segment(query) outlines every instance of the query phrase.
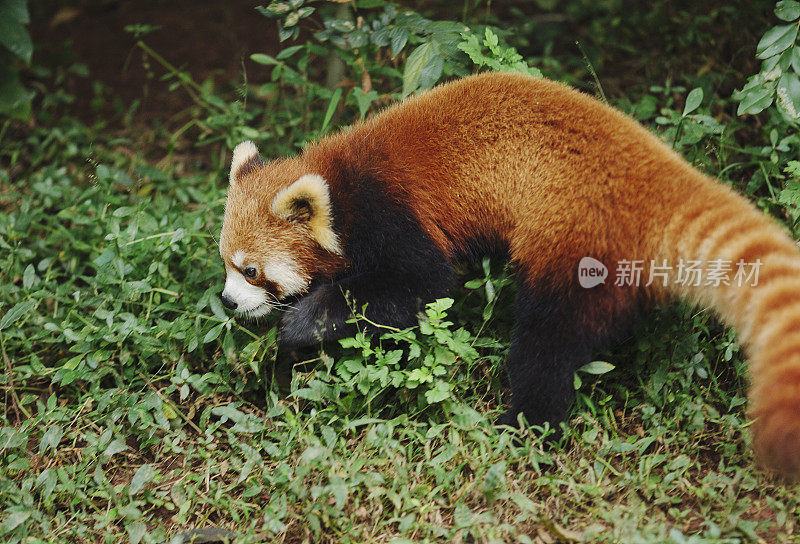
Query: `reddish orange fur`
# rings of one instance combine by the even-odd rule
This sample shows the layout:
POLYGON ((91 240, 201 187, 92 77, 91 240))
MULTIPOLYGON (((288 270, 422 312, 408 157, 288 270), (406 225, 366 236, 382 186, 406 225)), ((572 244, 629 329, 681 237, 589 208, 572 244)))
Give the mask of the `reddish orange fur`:
MULTIPOLYGON (((411 203, 417 219, 447 256, 456 256, 475 235, 503 238, 526 283, 575 281, 575 263, 587 254, 605 263, 637 259, 727 259, 762 260, 763 280, 755 287, 685 288, 650 286, 647 296, 658 301, 677 294, 711 306, 738 331, 751 352, 752 384, 750 399, 756 450, 764 464, 786 475, 800 474, 800 329, 780 327, 780 320, 800 320, 800 258, 796 245, 779 227, 732 190, 697 171, 636 121, 588 96, 555 82, 518 75, 491 73, 471 77, 442 86, 390 108, 375 117, 310 145, 302 155, 247 170, 230 193, 221 252, 230 264, 231 239, 254 248, 289 247, 307 270, 323 269, 330 275, 346 266, 346 261, 317 253, 301 228, 293 230, 270 218, 266 210, 277 192, 305 174, 321 174, 335 193, 342 163, 376 172, 389 193, 411 203), (785 365, 777 374, 768 370, 785 365)), ((634 290, 620 290, 597 303, 595 313, 611 313, 634 303, 634 290)), ((342 212, 346 215, 357 202, 344 202, 342 212)))

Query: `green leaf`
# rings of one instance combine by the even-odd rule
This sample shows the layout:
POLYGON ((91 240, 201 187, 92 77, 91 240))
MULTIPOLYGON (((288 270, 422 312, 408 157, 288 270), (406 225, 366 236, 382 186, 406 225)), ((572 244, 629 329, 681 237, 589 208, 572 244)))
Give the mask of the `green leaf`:
POLYGON ((11 427, 0 428, 0 450, 6 450, 18 447, 27 443, 28 438, 24 432, 20 432, 11 427))
POLYGON ((373 44, 377 45, 379 47, 386 47, 389 43, 389 34, 390 30, 389 27, 381 26, 371 33, 370 38, 373 44))
POLYGON ((483 490, 485 495, 491 500, 493 499, 497 491, 504 486, 506 480, 504 475, 508 464, 504 461, 499 461, 490 466, 485 475, 483 483, 483 490))
POLYGON ((85 356, 84 354, 79 354, 69 359, 64 363, 63 368, 68 370, 72 370, 76 369, 85 356))
POLYGON ((0 330, 3 330, 13 324, 25 315, 29 314, 36 304, 36 301, 32 300, 27 300, 18 303, 5 313, 0 320, 0 330))
POLYGON ((299 29, 297 26, 289 27, 281 26, 279 29, 279 39, 281 42, 286 40, 290 38, 296 38, 299 33, 299 29))
POLYGON ((250 59, 257 63, 261 64, 270 65, 277 65, 281 63, 273 57, 269 55, 260 53, 250 55, 250 59))
POLYGON ((455 300, 451 298, 442 298, 426 305, 430 308, 440 313, 444 312, 450 308, 451 308, 455 300))
POLYGON ((777 17, 784 21, 794 21, 800 17, 800 2, 793 0, 783 0, 778 2, 777 3, 774 12, 777 17))
MULTIPOLYGON (((284 49, 279 52, 276 56, 277 59, 285 59, 291 56, 295 53, 305 48, 302 44, 297 46, 291 46, 284 49)), ((267 57, 272 58, 267 55, 259 54, 254 54, 256 55, 251 55, 251 59, 256 60, 252 58, 257 55, 261 55, 263 57, 267 57)))
POLYGON ((365 46, 369 41, 369 34, 365 30, 361 29, 357 29, 349 33, 347 37, 349 44, 351 48, 356 49, 365 46))
POLYGON ((308 446, 300 456, 300 462, 309 464, 314 461, 327 455, 329 451, 325 448, 320 446, 308 446))
POLYGON ((116 209, 111 213, 115 217, 126 217, 137 213, 137 208, 130 206, 122 206, 116 209))
POLYGON ((419 88, 423 71, 430 61, 437 55, 433 42, 426 42, 417 47, 409 56, 407 60, 403 76, 403 97, 408 96, 419 88))
POLYGON ((323 132, 325 132, 327 128, 338 105, 342 95, 342 88, 337 88, 334 92, 329 103, 323 122, 321 130, 323 132))
POLYGON ((121 452, 128 448, 127 444, 123 438, 118 438, 110 442, 103 453, 109 458, 116 454, 121 452))
POLYGON ((773 80, 778 78, 780 74, 775 75, 774 69, 778 66, 780 61, 784 54, 784 53, 771 56, 765 59, 764 60, 761 67, 760 73, 750 79, 744 89, 754 86, 763 84, 767 80, 767 76, 769 76, 769 80, 773 80))
POLYGON ((394 27, 389 30, 389 38, 391 46, 391 49, 393 56, 398 54, 405 46, 409 36, 409 32, 407 29, 399 27, 394 27))
POLYGON ((429 404, 434 404, 439 403, 451 397, 452 384, 439 380, 433 388, 427 391, 424 396, 426 400, 429 404))
POLYGON ((703 89, 698 87, 692 90, 688 95, 686 99, 685 106, 682 115, 684 117, 689 114, 695 111, 699 107, 702 102, 704 94, 703 89))
POLYGON ((219 297, 215 296, 212 296, 208 298, 210 308, 214 316, 220 319, 227 320, 228 316, 220 301, 219 297))
POLYGON ((19 120, 24 120, 30 118, 31 102, 36 93, 26 89, 21 83, 18 72, 10 66, 5 66, 0 62, 0 113, 19 120))
POLYGON ((355 87, 351 95, 356 102, 359 109, 360 118, 364 118, 372 103, 379 98, 377 91, 373 90, 366 94, 361 87, 355 87))
POLYGON ((779 196, 779 203, 785 206, 800 206, 800 188, 793 186, 786 188, 782 190, 779 196))
POLYGON ((5 16, 0 10, 0 43, 16 56, 21 59, 27 64, 30 64, 33 50, 33 45, 29 35, 23 23, 11 17, 5 16))
POLYGON ((231 430, 235 432, 248 433, 254 433, 262 431, 265 426, 262 419, 251 414, 240 411, 234 406, 229 404, 224 406, 219 406, 212 409, 212 414, 220 417, 223 424, 230 419, 234 424, 231 430))
POLYGON ((292 12, 285 18, 284 23, 284 28, 290 28, 296 26, 300 19, 300 12, 292 12))
POLYGON ((29 12, 27 6, 28 0, 0 0, 0 18, 8 17, 21 23, 26 24, 30 22, 29 12))
POLYGON ((134 495, 143 489, 145 485, 151 481, 155 477, 156 473, 155 469, 149 464, 144 464, 138 468, 131 480, 129 491, 130 495, 134 495))
POLYGON ((482 48, 479 42, 478 37, 473 34, 466 33, 462 33, 463 41, 458 44, 458 48, 465 52, 476 65, 481 66, 485 64, 486 57, 482 52, 482 48))
POLYGON ((220 335, 223 327, 226 323, 220 323, 215 326, 207 332, 203 340, 203 344, 208 343, 213 341, 217 339, 220 335))
POLYGON ((325 399, 321 391, 310 388, 301 388, 294 392, 293 395, 295 397, 315 402, 319 402, 325 399))
POLYGON ((0 535, 4 535, 12 531, 27 520, 30 516, 30 512, 12 511, 7 516, 0 525, 0 535))
POLYGON ((297 13, 299 18, 306 18, 310 16, 315 10, 315 8, 311 7, 304 7, 299 9, 298 9, 297 13))
POLYGON ((784 169, 784 172, 793 177, 800 177, 800 161, 794 160, 789 161, 784 169))
POLYGON ((800 115, 800 79, 796 73, 785 73, 780 79, 777 85, 777 103, 780 107, 781 111, 792 120, 796 120, 800 115))
POLYGON ((35 272, 35 270, 32 264, 29 264, 25 269, 23 273, 23 289, 29 289, 36 285, 40 282, 35 272))
POLYGON ((58 482, 57 468, 50 468, 45 470, 36 478, 36 485, 42 489, 42 495, 51 499, 52 501, 51 495, 58 482))
POLYGON ((336 508, 340 509, 344 507, 345 503, 346 503, 349 492, 347 485, 343 479, 339 477, 337 482, 330 485, 330 489, 336 503, 336 508))
POLYGON ((437 53, 425 64, 420 74, 419 83, 419 90, 425 90, 431 88, 439 79, 443 73, 444 65, 444 58, 437 53))
POLYGON ((793 47, 788 49, 779 55, 779 61, 778 65, 781 72, 786 72, 790 67, 793 53, 798 47, 793 47))
POLYGON ((64 434, 63 429, 57 425, 52 425, 42 436, 39 446, 39 454, 41 455, 50 449, 56 449, 64 434))
POLYGON ((782 52, 794 44, 798 31, 798 27, 794 24, 786 25, 776 26, 766 32, 758 44, 757 49, 757 58, 765 59, 782 52))
POLYGON ((585 373, 595 375, 601 375, 611 371, 616 367, 608 362, 600 361, 594 361, 582 366, 578 370, 585 373))
POLYGON ((499 39, 497 35, 488 27, 486 27, 485 32, 484 43, 492 52, 497 53, 497 48, 499 43, 499 39))
POLYGON ((287 2, 278 2, 272 1, 268 7, 259 6, 255 8, 263 15, 270 18, 276 19, 280 18, 290 12, 292 8, 287 2))
POLYGON ((774 99, 773 93, 773 89, 762 88, 752 89, 742 94, 742 98, 737 111, 737 115, 750 114, 757 114, 771 105, 774 99))
POLYGON ((127 281, 122 284, 122 289, 125 296, 131 299, 136 298, 142 294, 146 293, 151 291, 151 287, 148 283, 144 281, 137 280, 135 281, 127 281))
POLYGON ((147 532, 146 527, 144 523, 138 521, 126 525, 126 529, 128 533, 130 544, 139 544, 147 532))

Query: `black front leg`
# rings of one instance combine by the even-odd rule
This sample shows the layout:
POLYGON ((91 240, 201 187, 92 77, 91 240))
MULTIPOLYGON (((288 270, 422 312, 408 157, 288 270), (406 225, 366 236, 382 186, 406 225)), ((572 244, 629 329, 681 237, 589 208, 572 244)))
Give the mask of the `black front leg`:
POLYGON ((573 377, 576 370, 590 361, 595 352, 607 341, 617 308, 610 306, 607 311, 594 311, 605 301, 586 290, 579 293, 536 293, 523 288, 518 295, 517 313, 513 340, 507 360, 507 367, 512 394, 510 409, 498 419, 498 423, 517 427, 518 414, 523 413, 529 424, 542 426, 546 423, 560 435, 559 423, 565 419, 570 404, 574 397, 573 377))
MULTIPOLYGON (((355 276, 334 283, 321 285, 299 301, 283 315, 281 327, 281 345, 286 348, 299 347, 350 336, 357 332, 356 324, 346 322, 352 316, 354 308, 359 313, 366 304, 365 316, 373 323, 401 328, 413 325, 416 321, 416 316, 423 305, 445 295, 450 282, 449 266, 443 271, 428 270, 433 275, 423 278, 419 274, 378 272, 355 276)), ((364 327, 371 332, 377 332, 375 327, 368 324, 364 327)))
POLYGON ((511 401, 509 410, 498 419, 498 424, 518 427, 518 415, 523 414, 529 424, 542 426, 546 423, 558 433, 558 424, 565 419, 568 407, 574 398, 573 377, 575 371, 590 360, 590 353, 582 346, 557 340, 551 332, 544 327, 533 327, 525 330, 517 326, 507 360, 507 369, 511 391, 511 401))

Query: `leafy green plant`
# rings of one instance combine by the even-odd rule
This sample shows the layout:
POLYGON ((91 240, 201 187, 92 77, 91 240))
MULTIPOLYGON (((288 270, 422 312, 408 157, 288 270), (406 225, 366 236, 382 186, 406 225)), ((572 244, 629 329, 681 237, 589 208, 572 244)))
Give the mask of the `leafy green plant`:
POLYGON ((776 5, 774 12, 777 17, 788 24, 774 26, 763 35, 756 48, 756 56, 763 61, 760 72, 749 78, 746 84, 736 97, 739 101, 738 114, 757 114, 774 104, 777 110, 787 122, 794 124, 800 119, 800 50, 797 46, 798 25, 800 21, 800 2, 793 0, 780 0, 776 5))
MULTIPOLYGON (((454 299, 442 299, 427 305, 424 318, 417 327, 401 330, 372 323, 386 331, 378 338, 372 338, 361 332, 340 342, 344 350, 335 361, 325 358, 329 367, 326 373, 317 373, 305 383, 305 387, 294 391, 294 396, 311 400, 326 400, 357 416, 360 410, 366 409, 366 415, 377 415, 396 404, 391 399, 394 395, 402 407, 402 413, 421 411, 431 406, 452 401, 457 384, 465 384, 469 381, 459 375, 479 357, 473 345, 476 339, 463 327, 451 331, 452 322, 446 319, 446 310, 452 306, 454 299)), ((356 317, 355 323, 368 323, 363 314, 356 317)))
POLYGON ((796 225, 800 219, 800 161, 794 160, 788 162, 784 170, 788 177, 786 184, 779 196, 779 203, 785 206, 789 214, 793 224, 796 225))
MULTIPOLYGON (((352 3, 359 20, 352 17, 342 18, 335 15, 323 17, 324 30, 314 33, 315 39, 321 43, 329 43, 335 47, 334 52, 348 65, 361 70, 361 80, 375 73, 394 74, 380 63, 373 60, 382 51, 393 58, 399 56, 407 46, 417 45, 408 56, 403 77, 403 97, 417 90, 429 88, 438 81, 443 74, 465 74, 463 58, 456 59, 460 53, 457 48, 459 33, 468 29, 465 25, 449 21, 432 21, 411 10, 400 10, 394 5, 381 2, 352 3), (369 10, 381 6, 381 11, 369 10)), ((304 0, 295 0, 291 8, 287 2, 274 1, 260 12, 281 21, 281 39, 297 37, 299 20, 312 14, 314 8, 302 6, 304 0)), ((363 89, 364 94, 370 89, 363 89)))
POLYGON ((278 20, 279 24, 278 28, 280 41, 298 37, 300 28, 298 24, 300 20, 309 17, 316 9, 309 6, 304 6, 306 0, 292 0, 284 1, 276 0, 271 2, 268 6, 258 6, 256 9, 263 15, 269 18, 278 20))
POLYGON ((739 101, 738 115, 764 113, 763 117, 765 121, 763 132, 767 135, 768 145, 747 147, 744 151, 751 157, 751 164, 755 165, 746 189, 747 193, 758 195, 758 204, 782 221, 788 218, 791 227, 798 233, 798 195, 796 169, 792 162, 800 145, 800 138, 796 131, 800 117, 800 51, 797 44, 798 28, 800 24, 800 2, 792 0, 783 0, 776 3, 773 14, 788 24, 773 26, 761 38, 756 49, 756 57, 762 60, 761 70, 749 78, 742 90, 735 93, 734 98, 739 101))
POLYGON ((0 0, 0 114, 21 119, 27 118, 30 114, 30 105, 35 92, 26 89, 21 80, 18 64, 30 65, 33 51, 33 46, 29 33, 25 27, 29 22, 27 0, 0 0))
POLYGON ((660 115, 655 118, 656 123, 665 127, 662 137, 676 149, 684 149, 695 145, 707 136, 723 134, 724 126, 711 116, 706 114, 695 113, 702 103, 704 94, 702 88, 695 88, 687 94, 682 114, 670 108, 663 108, 660 115))
POLYGON ((497 35, 487 26, 482 43, 476 35, 468 33, 462 33, 463 40, 457 47, 468 54, 473 63, 479 66, 486 66, 492 70, 504 72, 519 72, 538 77, 542 76, 541 71, 528 65, 520 54, 512 47, 501 47, 497 35))
MULTIPOLYGON (((358 107, 360 116, 364 116, 370 106, 379 96, 373 89, 373 79, 382 78, 393 84, 398 78, 402 78, 402 92, 393 96, 399 98, 431 87, 444 76, 469 74, 469 59, 464 53, 468 53, 474 64, 500 70, 516 70, 540 76, 538 70, 530 69, 519 54, 512 47, 502 47, 496 34, 487 28, 483 43, 470 33, 470 29, 462 24, 450 21, 432 21, 411 10, 400 10, 395 5, 382 2, 360 2, 352 4, 357 11, 344 19, 338 14, 323 14, 324 29, 313 34, 317 43, 333 45, 332 49, 315 48, 308 44, 287 48, 282 52, 287 59, 296 52, 295 47, 317 55, 324 52, 339 59, 353 72, 353 80, 362 82, 361 86, 355 86, 347 99, 358 107), (395 67, 398 59, 407 54, 402 74, 395 67), (395 61, 388 65, 384 59, 395 61), (484 46, 488 48, 487 54, 482 51, 484 46)), ((300 20, 309 17, 314 11, 301 0, 290 2, 274 1, 260 12, 279 20, 282 40, 297 37, 300 20)), ((253 55, 255 61, 286 67, 275 59, 262 55, 253 55)), ((381 82, 381 88, 387 88, 386 82, 381 82)), ((331 103, 335 107, 340 97, 331 103)), ((307 86, 313 87, 312 82, 306 82, 307 86)))

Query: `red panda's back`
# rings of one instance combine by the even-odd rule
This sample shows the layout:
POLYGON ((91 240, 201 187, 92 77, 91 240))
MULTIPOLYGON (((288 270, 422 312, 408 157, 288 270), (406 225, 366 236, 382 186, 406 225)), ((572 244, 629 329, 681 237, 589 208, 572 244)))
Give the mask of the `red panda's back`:
POLYGON ((668 208, 686 192, 686 177, 698 175, 682 159, 637 122, 589 96, 552 81, 518 74, 486 73, 449 83, 393 106, 369 120, 323 142, 323 146, 342 149, 367 146, 378 149, 384 164, 380 170, 387 190, 407 200, 421 222, 441 247, 452 254, 476 238, 498 237, 508 244, 513 258, 534 261, 545 274, 548 259, 556 269, 577 256, 601 252, 610 257, 644 251, 651 225, 663 224, 668 208))

